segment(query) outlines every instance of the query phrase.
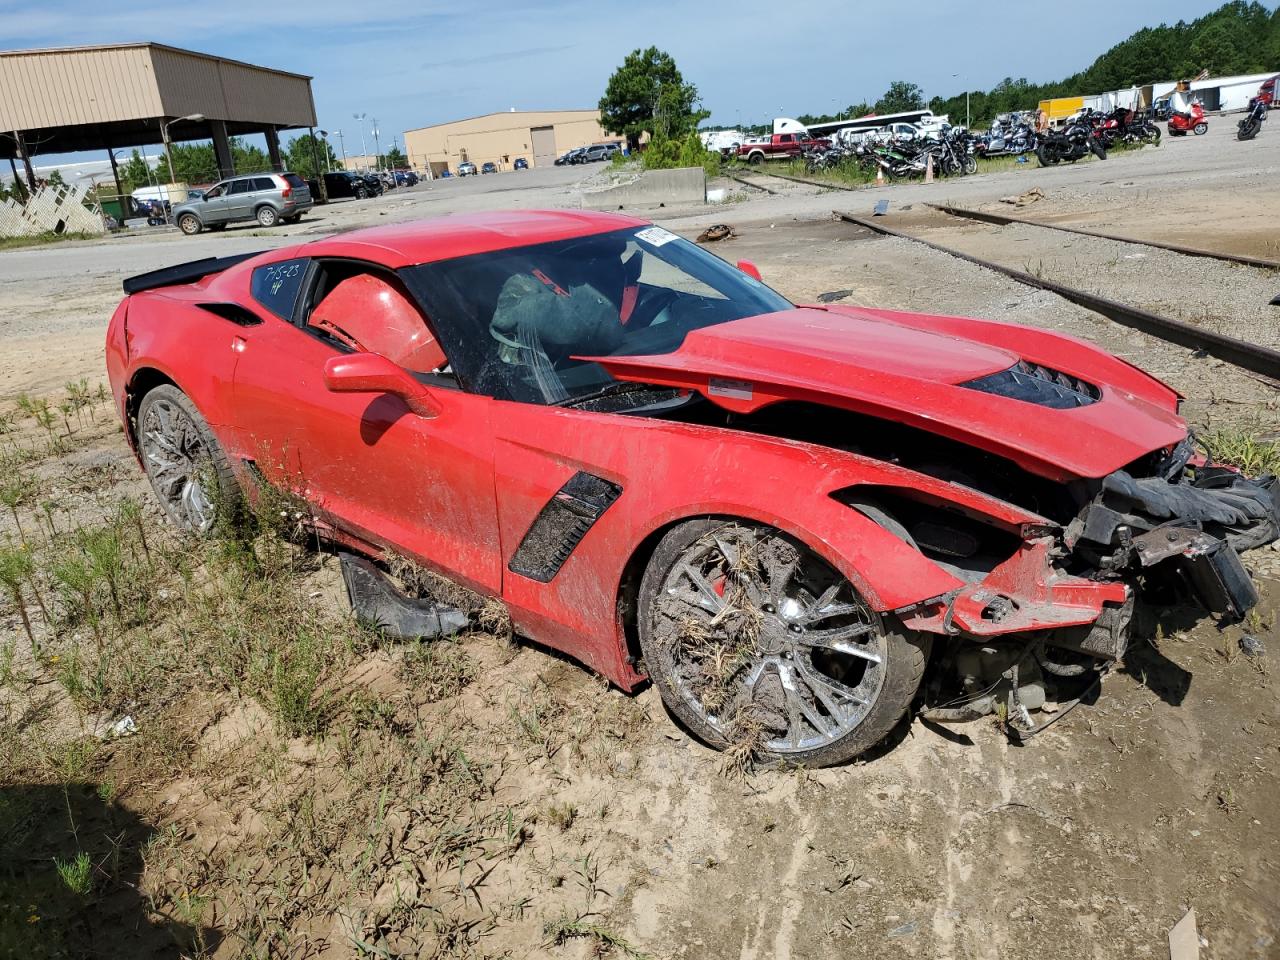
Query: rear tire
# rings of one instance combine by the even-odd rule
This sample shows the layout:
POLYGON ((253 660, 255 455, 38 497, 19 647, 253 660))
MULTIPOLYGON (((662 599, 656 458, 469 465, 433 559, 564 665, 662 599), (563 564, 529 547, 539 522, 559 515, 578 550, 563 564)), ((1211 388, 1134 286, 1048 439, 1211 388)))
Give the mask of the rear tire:
POLYGON ((825 766, 848 761, 879 743, 907 710, 922 680, 929 648, 929 637, 908 634, 869 609, 848 580, 803 544, 767 525, 707 518, 682 523, 663 536, 643 576, 639 598, 639 637, 645 664, 667 708, 695 735, 714 748, 742 750, 768 762, 825 766))
POLYGON ((264 228, 271 228, 277 225, 280 220, 279 216, 275 209, 269 206, 264 205, 257 210, 255 216, 258 223, 264 228))
POLYGON ((200 536, 207 536, 227 527, 241 515, 244 503, 242 492, 226 457, 203 416, 189 398, 175 386, 163 383, 150 391, 140 401, 136 423, 137 448, 151 486, 171 522, 182 531, 200 536))
POLYGON ((179 228, 185 235, 192 236, 198 235, 202 231, 203 226, 199 218, 192 214, 185 214, 179 217, 178 224, 179 228))

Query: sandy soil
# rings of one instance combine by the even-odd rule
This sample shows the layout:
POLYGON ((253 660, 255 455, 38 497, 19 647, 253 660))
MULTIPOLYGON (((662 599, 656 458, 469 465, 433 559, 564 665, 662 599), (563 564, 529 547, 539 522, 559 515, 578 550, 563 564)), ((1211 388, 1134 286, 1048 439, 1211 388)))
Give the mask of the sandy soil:
MULTIPOLYGON (((1205 958, 1265 958, 1280 955, 1279 699, 1272 665, 1279 646, 1280 552, 1266 549, 1246 558, 1265 597, 1257 619, 1223 630, 1185 611, 1165 611, 1162 627, 1147 626, 1096 702, 1077 708, 1026 747, 1012 747, 991 722, 944 729, 906 723, 866 762, 828 771, 760 772, 741 782, 722 775, 720 758, 682 734, 651 690, 626 698, 559 657, 477 633, 461 644, 477 666, 473 681, 436 703, 401 668, 411 651, 392 644, 350 655, 324 689, 364 700, 323 738, 285 736, 251 695, 207 685, 141 711, 121 702, 107 720, 134 710, 141 733, 99 747, 78 791, 31 780, 0 784, 0 797, 49 812, 31 844, 45 863, 66 846, 65 805, 87 836, 124 837, 120 881, 93 898, 81 921, 107 956, 170 955, 246 956, 246 931, 275 930, 277 955, 342 957, 380 941, 387 955, 587 958, 602 953, 746 960, 843 957, 1022 960, 1166 956, 1165 933, 1189 906, 1197 910, 1205 958), (487 829, 474 862, 441 845, 440 809, 469 829, 487 829), (1242 656, 1237 643, 1247 631, 1268 645, 1260 660, 1242 656), (422 745, 443 736, 460 751, 443 760, 422 745), (555 933, 566 916, 581 922, 566 939, 555 933)), ((905 241, 878 238, 829 217, 831 207, 863 209, 885 195, 906 224, 924 200, 984 205, 1039 184, 1048 196, 1029 215, 1273 257, 1279 198, 1254 188, 1277 173, 1269 141, 1236 146, 1218 126, 1208 137, 1072 168, 838 194, 802 187, 740 198, 714 210, 664 211, 663 222, 688 236, 712 222, 732 222, 741 236, 712 248, 727 259, 754 259, 774 286, 799 302, 843 290, 847 302, 1004 318, 1082 335, 1162 377, 1186 394, 1188 418, 1204 427, 1239 421, 1273 432, 1280 420, 1275 389, 1228 366, 1131 331, 1061 300, 905 241), (1169 195, 1193 201, 1170 211, 1169 195)), ((102 520, 124 496, 151 501, 118 432, 101 409, 54 455, 17 456, 43 440, 14 410, 19 391, 60 401, 67 380, 101 381, 101 338, 123 277, 177 261, 265 247, 355 226, 484 207, 575 205, 579 169, 439 184, 360 204, 336 204, 279 233, 240 229, 194 239, 155 236, 0 253, 0 413, 15 415, 0 447, 37 477, 59 530, 102 520)), ((1149 305, 1168 304, 1168 284, 1185 266, 1151 253, 1131 272, 1108 244, 1053 240, 932 218, 920 228, 981 255, 1024 266, 1026 247, 1071 282, 1117 285, 1149 305)), ((13 746, 53 756, 53 745, 105 719, 70 711, 59 684, 47 678, 21 694, 0 694, 13 746)), ((1253 297, 1266 286, 1197 262, 1196 304, 1253 297)), ((336 606, 342 589, 332 561, 306 573, 297 588, 336 606)), ((0 924, 32 922, 18 899, 0 909, 0 924)), ((49 769, 34 756, 0 752, 13 769, 49 769)), ((16 610, 0 607, 0 633, 19 634, 16 610)), ((7 513, 0 518, 0 539, 18 534, 7 513)))

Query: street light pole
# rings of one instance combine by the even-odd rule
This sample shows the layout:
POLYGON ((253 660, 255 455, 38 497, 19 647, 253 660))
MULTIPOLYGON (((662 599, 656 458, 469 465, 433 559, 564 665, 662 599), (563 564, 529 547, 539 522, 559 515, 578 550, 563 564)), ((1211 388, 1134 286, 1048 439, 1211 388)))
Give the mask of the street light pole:
POLYGON ((171 152, 171 142, 169 134, 169 128, 172 124, 185 121, 199 122, 205 120, 205 115, 198 113, 194 113, 165 122, 161 123, 163 141, 165 146, 170 176, 169 184, 176 182, 171 152))
POLYGON ((378 123, 376 117, 371 118, 373 136, 375 140, 375 166, 381 171, 382 158, 381 158, 378 123))
POLYGON ((365 134, 364 121, 367 117, 367 113, 361 113, 353 114, 353 119, 357 120, 360 124, 360 128, 362 148, 362 154, 361 158, 362 162, 363 172, 368 172, 367 161, 367 143, 365 139, 365 134))

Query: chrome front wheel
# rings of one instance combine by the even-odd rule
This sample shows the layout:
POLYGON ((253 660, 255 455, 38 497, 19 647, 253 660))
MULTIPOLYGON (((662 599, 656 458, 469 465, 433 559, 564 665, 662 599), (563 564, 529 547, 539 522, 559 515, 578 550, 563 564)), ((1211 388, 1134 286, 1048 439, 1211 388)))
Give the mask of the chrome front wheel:
POLYGON ((646 664, 669 708, 702 740, 721 748, 747 743, 761 757, 818 765, 842 762, 873 746, 902 715, 918 686, 924 662, 922 648, 890 629, 859 595, 850 582, 810 548, 773 528, 756 524, 706 520, 687 523, 669 533, 660 544, 642 584, 640 638, 646 664))

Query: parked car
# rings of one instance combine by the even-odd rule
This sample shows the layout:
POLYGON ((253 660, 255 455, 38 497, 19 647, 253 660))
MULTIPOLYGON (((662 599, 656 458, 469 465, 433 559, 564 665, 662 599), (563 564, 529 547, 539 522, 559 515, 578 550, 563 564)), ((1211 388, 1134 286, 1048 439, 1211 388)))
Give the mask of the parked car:
POLYGON ((364 182, 369 196, 381 196, 384 192, 384 186, 380 178, 374 172, 368 172, 360 174, 364 182))
POLYGON ((808 150, 826 150, 831 146, 830 140, 813 138, 801 133, 783 133, 751 139, 741 145, 738 152, 739 158, 753 164, 761 163, 766 160, 787 159, 798 157, 808 150))
POLYGON ((393 172, 395 180, 398 186, 412 186, 419 183, 419 178, 415 172, 406 170, 397 170, 393 172))
POLYGON ((555 161, 555 165, 572 165, 584 162, 586 151, 586 147, 580 147, 569 150, 555 161))
POLYGON ((610 160, 620 150, 616 143, 609 144, 598 144, 587 147, 585 151, 584 158, 585 162, 594 162, 610 160))
POLYGON ((499 171, 496 163, 489 161, 483 163, 480 172, 482 174, 495 174, 499 171))
POLYGON ((327 194, 330 199, 349 197, 357 199, 365 199, 371 195, 370 189, 363 176, 353 171, 337 171, 324 174, 324 183, 327 194))
POLYGON ((626 691, 652 680, 671 713, 704 742, 812 767, 844 761, 873 747, 917 704, 927 718, 959 720, 994 714, 1026 736, 1041 705, 1079 702, 1126 649, 1135 599, 1151 590, 1154 612, 1193 598, 1226 617, 1242 617, 1259 598, 1238 553, 1276 540, 1275 477, 1258 481, 1200 458, 1173 388, 1085 341, 1019 324, 840 305, 796 307, 764 284, 750 262, 734 267, 693 243, 634 217, 576 210, 459 215, 356 231, 260 253, 200 261, 129 279, 106 334, 106 368, 123 430, 169 519, 185 533, 209 535, 233 527, 245 501, 272 487, 306 498, 311 533, 336 545, 357 617, 399 635, 432 636, 466 616, 403 592, 380 568, 391 551, 504 603, 518 632, 578 659, 626 691))
POLYGON ((467 161, 459 164, 457 176, 462 177, 478 175, 478 171, 476 166, 473 162, 467 161))
POLYGON ((515 170, 529 170, 529 164, 527 159, 523 157, 519 157, 514 161, 513 168, 515 170))
POLYGON ((312 195, 305 181, 297 174, 287 172, 236 176, 220 182, 207 190, 202 198, 187 201, 173 208, 173 220, 186 235, 196 235, 206 228, 223 229, 229 223, 256 220, 261 226, 269 228, 282 221, 288 223, 295 222, 313 206, 312 195))

